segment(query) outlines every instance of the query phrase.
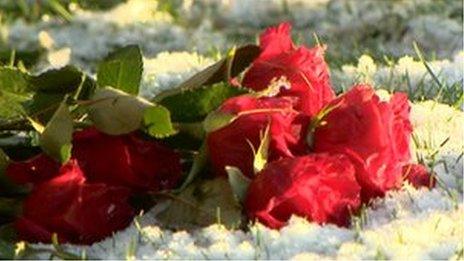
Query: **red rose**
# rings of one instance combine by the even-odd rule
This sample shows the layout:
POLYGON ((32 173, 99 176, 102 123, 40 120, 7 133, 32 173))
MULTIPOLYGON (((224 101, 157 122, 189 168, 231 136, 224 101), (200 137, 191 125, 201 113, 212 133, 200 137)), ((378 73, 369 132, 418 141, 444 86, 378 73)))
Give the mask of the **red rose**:
POLYGON ((52 234, 57 232, 60 242, 67 242, 79 244, 90 244, 111 235, 113 232, 128 227, 134 216, 134 212, 128 201, 130 190, 126 188, 109 186, 102 184, 85 184, 85 178, 76 161, 72 160, 61 168, 57 176, 49 180, 35 185, 31 193, 24 202, 22 216, 16 220, 15 225, 20 239, 30 242, 39 242, 50 243, 52 234))
POLYGON ((210 159, 216 175, 226 175, 225 166, 234 166, 239 168, 243 173, 249 177, 253 177, 253 165, 254 155, 250 142, 256 150, 259 146, 261 141, 259 133, 263 133, 269 124, 270 143, 268 152, 270 161, 279 159, 283 157, 291 157, 307 152, 308 147, 302 134, 307 128, 309 121, 308 117, 298 112, 293 109, 296 99, 287 97, 278 98, 272 97, 257 98, 245 95, 228 99, 219 109, 222 112, 235 115, 242 114, 235 121, 224 127, 209 134, 207 138, 208 147, 210 154, 210 159))
POLYGON ((348 226, 350 218, 350 214, 358 209, 360 205, 360 188, 355 177, 355 170, 349 159, 342 155, 312 154, 306 156, 284 159, 270 163, 262 170, 250 184, 245 202, 245 211, 250 219, 256 219, 272 228, 280 228, 287 222, 291 215, 297 215, 318 223, 332 223, 342 226, 348 226))
POLYGON ((89 182, 100 182, 108 184, 128 187, 137 191, 144 190, 151 190, 153 191, 172 188, 177 184, 181 177, 181 171, 180 158, 178 154, 172 150, 156 142, 143 140, 135 133, 125 135, 113 136, 102 133, 93 128, 90 128, 85 130, 74 133, 73 144, 72 157, 77 159, 89 182))
MULTIPOLYGON (((89 128, 74 133, 73 143, 72 158, 77 160, 88 182, 94 182, 127 187, 137 191, 151 190, 155 191, 163 189, 173 188, 181 178, 181 168, 179 155, 170 149, 156 142, 143 140, 134 133, 116 136, 112 136, 101 133, 94 128, 89 128)), ((43 153, 27 161, 11 163, 8 167, 7 174, 12 180, 20 184, 41 182, 57 175, 61 165, 43 153)))
POLYGON ((425 187, 431 188, 435 187, 436 183, 436 178, 432 175, 431 174, 424 165, 418 164, 408 164, 404 166, 403 167, 403 176, 405 180, 406 180, 412 185, 416 188, 425 187))
POLYGON ((406 96, 400 93, 394 94, 389 102, 382 102, 371 87, 366 85, 359 85, 354 87, 349 91, 331 102, 327 107, 332 109, 325 118, 322 125, 315 129, 314 138, 314 152, 344 153, 349 155, 356 168, 357 179, 362 188, 362 196, 364 203, 373 197, 382 196, 387 190, 400 187, 402 182, 401 173, 402 166, 410 160, 409 144, 412 128, 409 119, 409 113, 410 107, 406 96))
POLYGON ((290 33, 292 26, 288 23, 282 23, 276 27, 272 27, 266 30, 260 37, 261 54, 252 64, 248 71, 245 74, 242 83, 244 86, 255 90, 262 90, 269 86, 272 80, 285 76, 291 84, 290 90, 281 90, 280 94, 283 96, 295 96, 300 98, 299 109, 311 116, 315 114, 326 104, 334 98, 334 93, 330 85, 329 72, 328 68, 324 60, 324 47, 316 47, 309 49, 304 46, 295 47, 292 41, 290 33))

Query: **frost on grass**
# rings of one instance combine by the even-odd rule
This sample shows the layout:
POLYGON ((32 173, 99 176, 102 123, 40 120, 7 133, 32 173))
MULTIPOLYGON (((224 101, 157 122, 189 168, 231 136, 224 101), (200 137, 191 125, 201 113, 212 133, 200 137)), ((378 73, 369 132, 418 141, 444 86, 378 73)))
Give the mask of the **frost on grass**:
POLYGON ((223 44, 221 38, 209 30, 208 24, 202 24, 195 30, 189 30, 176 24, 170 14, 159 10, 157 1, 131 0, 108 11, 102 12, 92 12, 78 9, 74 10, 72 20, 66 23, 55 18, 45 18, 34 24, 29 24, 22 20, 17 20, 11 24, 2 27, 3 37, 7 38, 9 46, 18 50, 25 51, 37 50, 42 48, 45 52, 42 63, 38 65, 40 70, 49 66, 56 67, 49 55, 68 47, 70 51, 68 62, 76 64, 90 70, 94 69, 96 63, 116 48, 132 44, 139 44, 145 56, 151 57, 162 51, 172 51, 190 49, 197 49, 206 53, 215 44, 219 49, 223 44))
POLYGON ((408 260, 415 259, 448 259, 453 257, 462 247, 462 239, 463 227, 460 221, 463 215, 462 205, 460 208, 451 210, 446 212, 435 211, 431 212, 426 215, 418 214, 410 218, 399 218, 388 223, 374 228, 368 228, 359 233, 358 247, 354 247, 350 244, 346 249, 343 245, 338 252, 345 257, 374 259, 376 258, 408 260))
POLYGON ((411 115, 411 119, 414 129, 414 141, 416 152, 420 154, 423 157, 437 153, 453 153, 458 154, 462 153, 464 149, 463 132, 464 114, 462 111, 445 104, 442 104, 434 101, 428 100, 429 101, 417 102, 412 105, 411 115))
POLYGON ((187 8, 180 8, 181 16, 192 22, 206 17, 229 38, 239 34, 242 38, 245 34, 252 40, 258 29, 275 24, 279 21, 291 21, 295 28, 295 34, 302 40, 309 42, 314 42, 313 33, 317 33, 324 42, 329 44, 330 52, 336 52, 338 57, 352 57, 356 48, 365 48, 396 56, 415 53, 411 42, 416 41, 421 42, 427 52, 437 52, 438 58, 449 57, 462 48, 462 19, 457 15, 455 10, 462 8, 458 1, 437 1, 431 0, 411 1, 405 0, 401 1, 349 0, 342 1, 336 0, 289 0, 285 1, 277 0, 240 0, 228 1, 206 0, 204 1, 183 1, 190 3, 187 8), (363 42, 362 47, 356 44, 363 42))
POLYGON ((437 98, 450 103, 454 103, 462 92, 464 75, 462 69, 464 66, 464 52, 460 51, 454 56, 452 60, 436 60, 428 62, 431 73, 426 67, 423 62, 409 56, 400 57, 396 62, 391 61, 389 65, 382 65, 378 62, 368 55, 362 55, 358 60, 357 65, 345 65, 339 70, 333 71, 332 78, 335 87, 339 90, 345 90, 354 84, 360 82, 365 82, 373 84, 378 88, 389 90, 402 91, 409 93, 412 99, 437 98))
MULTIPOLYGON (((191 231, 168 231, 142 220, 139 230, 134 225, 122 232, 116 233, 113 237, 85 248, 88 257, 94 258, 117 259, 129 257, 140 259, 288 259, 326 258, 357 259, 391 258, 396 259, 448 259, 457 254, 462 246, 463 227, 460 221, 463 214, 462 206, 456 208, 443 203, 424 211, 410 210, 411 214, 393 217, 388 221, 377 223, 368 222, 362 229, 347 229, 329 225, 321 226, 294 216, 287 226, 278 231, 269 229, 259 224, 251 226, 249 232, 228 230, 219 224, 191 231)), ((378 203, 375 209, 371 209, 365 214, 372 219, 386 208, 398 210, 410 203, 421 204, 425 196, 415 195, 427 192, 399 192, 388 199, 387 208, 378 203), (396 201, 391 198, 399 196, 396 201), (404 205, 405 200, 409 201, 404 205)), ((81 253, 85 247, 65 246, 66 251, 77 254, 81 253)), ((141 219, 145 219, 152 214, 148 213, 141 219)), ((42 244, 35 247, 49 247, 42 244)))
POLYGON ((321 40, 329 46, 328 54, 330 61, 338 65, 351 60, 368 50, 380 57, 384 54, 397 57, 414 54, 412 42, 417 41, 424 49, 425 53, 435 53, 440 59, 451 57, 462 48, 462 16, 457 15, 455 11, 461 9, 460 1, 438 1, 430 0, 412 1, 404 0, 400 1, 314 0, 309 1, 299 0, 236 0, 174 1, 170 3, 171 13, 159 7, 157 1, 131 0, 104 12, 80 10, 76 4, 72 4, 72 19, 68 22, 46 16, 40 21, 34 24, 29 24, 22 20, 17 20, 10 24, 0 24, 0 36, 10 47, 20 51, 40 50, 45 52, 43 59, 46 64, 48 52, 55 52, 69 47, 71 63, 93 69, 94 63, 116 48, 129 44, 139 44, 146 56, 152 57, 162 51, 192 50, 204 54, 246 42, 253 42, 263 27, 277 24, 282 21, 291 21, 295 28, 294 33, 299 42, 315 43, 314 33, 318 34, 321 40), (53 41, 52 45, 42 46, 38 35, 43 32, 47 33, 53 41), (363 43, 360 47, 356 43, 363 43))

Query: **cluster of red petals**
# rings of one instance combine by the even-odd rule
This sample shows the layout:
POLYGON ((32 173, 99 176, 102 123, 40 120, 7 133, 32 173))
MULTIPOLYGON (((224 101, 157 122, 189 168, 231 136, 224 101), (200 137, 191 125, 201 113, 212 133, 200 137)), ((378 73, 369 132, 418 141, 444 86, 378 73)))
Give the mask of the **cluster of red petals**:
POLYGON ((107 184, 127 187, 131 189, 135 192, 146 191, 155 191, 172 188, 177 184, 181 177, 182 169, 180 163, 180 156, 170 148, 164 146, 157 142, 144 140, 135 133, 125 135, 113 136, 102 133, 93 128, 74 133, 73 141, 73 155, 78 161, 86 176, 90 182, 103 182, 107 184))
POLYGON ((335 97, 333 90, 330 85, 329 70, 324 58, 324 54, 325 48, 320 46, 309 48, 302 46, 296 47, 291 38, 291 25, 288 23, 282 23, 276 27, 272 27, 266 30, 260 37, 260 43, 261 53, 245 74, 242 83, 244 86, 258 91, 267 88, 273 79, 277 79, 283 76, 291 83, 290 89, 282 89, 279 96, 293 96, 301 98, 298 105, 299 110, 312 117, 331 100, 335 97))
POLYGON ((247 177, 254 177, 253 169, 254 149, 258 148, 260 144, 262 134, 269 125, 270 144, 269 145, 269 160, 271 161, 286 157, 292 157, 297 155, 301 155, 308 152, 305 142, 304 133, 309 124, 309 117, 293 109, 298 99, 294 97, 264 97, 258 99, 254 97, 245 95, 232 98, 224 102, 219 109, 221 112, 236 115, 241 115, 237 119, 225 127, 213 132, 208 135, 207 140, 210 156, 216 176, 226 176, 225 166, 234 166, 239 168, 247 177))
POLYGON ((73 139, 72 159, 66 164, 62 166, 51 158, 42 153, 27 161, 11 163, 7 168, 6 175, 18 184, 32 184, 32 191, 23 203, 22 214, 15 223, 20 239, 26 240, 30 242, 50 242, 52 233, 57 233, 60 242, 67 242, 79 244, 89 244, 102 239, 110 235, 115 231, 125 228, 133 219, 135 211, 129 203, 129 197, 135 193, 172 188, 176 185, 181 176, 180 158, 176 153, 156 142, 143 140, 135 133, 117 136, 112 136, 101 133, 94 128, 89 128, 75 133, 73 139))
POLYGON ((349 217, 352 212, 357 210, 361 204, 360 195, 361 188, 356 180, 354 167, 346 156, 339 154, 332 155, 326 154, 309 154, 309 155, 292 158, 286 158, 279 161, 269 163, 263 171, 259 173, 250 185, 246 199, 245 206, 250 218, 255 219, 272 228, 279 228, 285 224, 292 214, 304 217, 319 223, 332 223, 342 226, 349 226, 349 217))
POLYGON ((412 131, 409 115, 410 108, 406 94, 396 92, 388 102, 381 101, 371 86, 359 85, 354 87, 346 93, 329 103, 328 108, 333 108, 324 119, 324 124, 316 129, 314 136, 314 152, 342 153, 349 155, 356 168, 357 178, 362 187, 362 197, 364 202, 368 202, 371 198, 382 196, 390 189, 399 188, 402 184, 402 166, 411 160, 409 142, 412 131))
POLYGON ((31 242, 50 242, 53 233, 57 233, 59 241, 80 244, 89 244, 102 239, 110 235, 115 231, 125 228, 133 219, 135 213, 128 201, 130 194, 130 190, 124 187, 109 186, 103 183, 96 183, 88 184, 76 160, 72 160, 61 167, 57 175, 52 179, 37 183, 30 194, 23 203, 23 212, 21 217, 16 220, 15 225, 19 238, 31 242))
POLYGON ((250 219, 257 220, 273 228, 279 228, 285 224, 293 213, 319 223, 332 223, 343 226, 349 225, 350 213, 356 213, 361 203, 368 203, 372 198, 384 196, 387 191, 401 187, 405 179, 417 187, 423 186, 434 187, 435 181, 423 165, 411 164, 410 143, 412 128, 409 118, 410 107, 407 95, 397 92, 387 101, 382 101, 371 86, 359 85, 337 98, 330 87, 329 70, 324 60, 322 47, 308 48, 303 46, 295 47, 290 35, 291 26, 286 22, 275 27, 267 29, 260 37, 261 53, 244 75, 242 85, 257 91, 267 88, 273 80, 283 76, 290 82, 290 88, 281 90, 275 97, 264 97, 241 96, 232 98, 224 102, 219 111, 239 116, 232 123, 209 134, 207 140, 213 172, 219 176, 225 175, 225 166, 236 166, 247 176, 252 179, 245 202, 245 211, 250 219), (252 147, 257 148, 261 139, 260 134, 270 125, 270 143, 268 151, 268 162, 262 171, 254 173, 253 164, 254 156, 252 147), (321 122, 314 122, 315 116, 325 115, 321 122))

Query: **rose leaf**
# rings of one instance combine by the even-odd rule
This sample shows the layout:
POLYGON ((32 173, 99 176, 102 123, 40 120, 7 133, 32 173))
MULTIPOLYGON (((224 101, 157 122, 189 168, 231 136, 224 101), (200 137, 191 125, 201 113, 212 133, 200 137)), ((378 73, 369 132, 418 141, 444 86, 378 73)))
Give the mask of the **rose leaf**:
POLYGON ((143 68, 143 64, 141 52, 138 46, 134 45, 130 45, 115 51, 105 58, 103 62, 99 64, 97 71, 97 83, 99 87, 111 86, 130 94, 138 94, 143 68))
POLYGON ((219 107, 225 99, 241 94, 246 93, 246 90, 231 86, 224 83, 219 83, 210 86, 189 90, 167 97, 159 101, 159 103, 169 109, 172 114, 173 121, 178 122, 195 122, 203 120, 207 114, 219 107))
POLYGON ((208 133, 222 128, 226 126, 232 122, 238 117, 237 115, 225 113, 220 111, 216 110, 207 115, 207 116, 203 122, 203 126, 204 130, 208 133))
POLYGON ((232 166, 226 166, 225 168, 228 175, 228 179, 232 189, 239 202, 243 203, 245 199, 248 188, 251 182, 251 180, 243 174, 239 168, 232 166))
POLYGON ((71 151, 72 145, 71 145, 73 129, 73 121, 71 115, 67 106, 65 103, 62 103, 55 112, 51 119, 47 124, 43 132, 41 133, 39 141, 42 150, 50 156, 62 163, 63 163, 70 159, 71 155, 71 151))
POLYGON ((89 117, 97 128, 103 132, 112 135, 119 135, 128 133, 136 130, 140 128, 143 118, 145 109, 149 108, 152 104, 144 99, 130 95, 120 90, 109 87, 97 89, 91 100, 93 103, 89 107, 89 117))
POLYGON ((147 127, 147 130, 150 135, 156 138, 162 138, 170 136, 177 133, 172 124, 171 120, 170 111, 164 107, 160 105, 155 105, 149 107, 145 109, 143 116, 144 125, 147 127))

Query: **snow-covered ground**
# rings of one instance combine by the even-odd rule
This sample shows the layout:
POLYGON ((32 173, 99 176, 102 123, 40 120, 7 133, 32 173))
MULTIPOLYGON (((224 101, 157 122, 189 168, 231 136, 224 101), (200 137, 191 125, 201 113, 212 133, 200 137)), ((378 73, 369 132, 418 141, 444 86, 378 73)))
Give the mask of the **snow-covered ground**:
MULTIPOLYGON (((41 49, 44 53, 36 70, 61 66, 68 63, 79 65, 90 71, 94 70, 95 63, 116 47, 133 43, 141 45, 144 56, 144 69, 140 95, 151 99, 163 90, 174 87, 215 60, 214 50, 223 50, 237 42, 253 39, 262 27, 273 24, 283 18, 293 21, 296 28, 295 35, 305 42, 312 42, 315 30, 328 46, 329 62, 345 61, 346 56, 353 56, 359 59, 343 63, 331 70, 333 86, 340 92, 358 81, 368 82, 380 89, 408 91, 413 99, 411 117, 414 127, 413 149, 416 160, 425 162, 439 177, 437 188, 416 190, 406 184, 401 190, 390 192, 386 198, 380 199, 363 211, 362 215, 354 218, 352 226, 347 229, 330 225, 320 226, 295 217, 280 231, 268 229, 258 224, 249 226, 249 231, 229 230, 219 224, 188 231, 173 231, 164 229, 156 221, 156 208, 140 217, 128 228, 101 242, 87 247, 63 246, 66 251, 91 258, 112 259, 302 259, 464 259, 463 161, 464 143, 464 112, 453 96, 462 91, 464 59, 462 44, 462 18, 454 13, 460 1, 407 0, 389 1, 269 0, 228 0, 180 1, 177 16, 156 9, 156 1, 132 0, 127 4, 105 12, 88 12, 73 6, 74 18, 69 24, 45 17, 37 24, 28 24, 20 20, 8 25, 2 25, 0 33, 9 45, 21 50, 41 49), (413 39, 428 53, 434 51, 437 55, 437 59, 427 62, 436 80, 423 63, 417 59, 412 48, 413 39), (362 55, 342 45, 353 42, 367 45, 362 48, 377 52, 362 55), (377 38, 373 25, 380 25, 383 30, 377 38), (384 53, 394 57, 386 61, 379 59, 384 53), (375 47, 366 44, 370 41, 375 41, 375 47)), ((37 249, 53 249, 50 245, 37 244, 32 246, 37 249)), ((39 251, 37 257, 48 258, 51 253, 39 251)))
POLYGON ((383 65, 375 61, 370 55, 362 55, 358 60, 357 65, 343 65, 340 70, 333 71, 332 76, 332 80, 336 89, 341 90, 345 90, 357 82, 366 82, 376 85, 376 87, 392 91, 394 90, 408 92, 414 99, 433 98, 450 98, 457 97, 462 92, 462 88, 464 61, 464 52, 460 51, 450 59, 437 60, 426 62, 432 72, 429 72, 424 62, 410 56, 405 56, 401 57, 396 61, 391 61, 389 65, 383 65), (450 94, 453 97, 443 97, 450 94))
POLYGON ((313 44, 315 43, 314 33, 329 46, 329 58, 332 63, 340 65, 366 52, 382 57, 397 57, 414 54, 413 41, 417 41, 427 53, 435 54, 439 58, 450 58, 463 48, 462 41, 462 17, 457 10, 463 9, 460 1, 454 0, 435 1, 431 0, 404 0, 390 1, 362 0, 209 0, 195 1, 189 0, 171 1, 172 8, 177 12, 173 13, 162 10, 156 1, 133 0, 107 11, 92 12, 81 9, 73 3, 70 7, 73 17, 70 22, 45 16, 39 22, 30 24, 20 19, 10 24, 0 24, 0 40, 5 41, 7 45, 21 51, 39 50, 45 53, 43 60, 46 65, 49 54, 61 51, 68 54, 72 63, 91 68, 102 58, 115 48, 129 44, 139 44, 146 57, 153 57, 160 52, 171 51, 193 50, 202 54, 211 54, 218 50, 222 51, 235 45, 254 41, 258 33, 264 28, 286 20, 291 21, 295 28, 294 35, 298 41, 313 44))

